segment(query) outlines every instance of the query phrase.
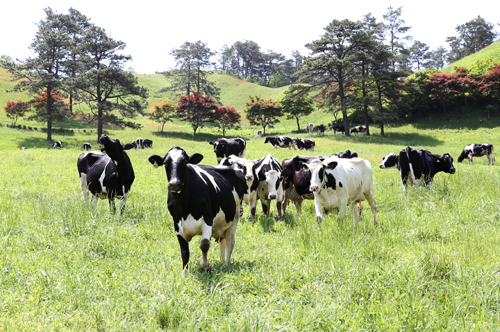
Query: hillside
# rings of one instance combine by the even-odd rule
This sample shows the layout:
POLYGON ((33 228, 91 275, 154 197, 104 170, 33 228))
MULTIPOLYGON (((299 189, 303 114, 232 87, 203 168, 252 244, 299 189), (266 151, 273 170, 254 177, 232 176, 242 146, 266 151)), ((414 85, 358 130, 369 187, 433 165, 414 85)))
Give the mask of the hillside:
POLYGON ((454 72, 454 67, 462 67, 469 68, 476 62, 480 60, 486 60, 491 58, 495 62, 500 63, 500 41, 497 41, 481 50, 458 61, 457 61, 442 69, 442 72, 454 72))

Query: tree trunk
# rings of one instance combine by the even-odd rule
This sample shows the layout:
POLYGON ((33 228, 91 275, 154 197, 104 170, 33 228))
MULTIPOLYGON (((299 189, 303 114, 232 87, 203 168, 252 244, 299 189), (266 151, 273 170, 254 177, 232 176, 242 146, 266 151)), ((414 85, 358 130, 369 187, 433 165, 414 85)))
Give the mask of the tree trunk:
POLYGON ((299 134, 301 130, 301 128, 300 130, 299 117, 296 116, 296 120, 298 129, 299 134))
POLYGON ((381 134, 382 137, 385 137, 384 127, 384 123, 382 122, 380 122, 381 134))
POLYGON ((103 109, 102 109, 103 107, 101 102, 98 102, 98 124, 97 133, 98 139, 97 137, 97 142, 100 143, 100 137, 102 136, 103 132, 103 109))
POLYGON ((50 83, 47 87, 47 141, 51 141, 52 139, 52 114, 51 116, 52 110, 52 102, 51 93, 52 91, 50 83))

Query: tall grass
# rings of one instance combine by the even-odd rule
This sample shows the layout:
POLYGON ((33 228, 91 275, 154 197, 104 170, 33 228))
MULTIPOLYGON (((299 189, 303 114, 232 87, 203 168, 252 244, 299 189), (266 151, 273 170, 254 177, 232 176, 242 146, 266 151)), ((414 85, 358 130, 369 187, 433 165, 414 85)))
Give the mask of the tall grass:
MULTIPOLYGON (((226 267, 219 260, 218 245, 212 241, 209 257, 211 268, 207 271, 200 270, 199 237, 191 242, 190 274, 184 279, 179 247, 167 207, 166 175, 163 169, 154 169, 146 159, 153 154, 163 155, 173 145, 181 145, 190 154, 200 151, 205 157, 202 163, 215 165, 216 159, 207 140, 219 136, 215 130, 206 127, 201 134, 193 137, 189 128, 180 122, 178 127, 162 133, 155 131, 110 131, 110 135, 128 143, 138 136, 154 138, 153 149, 128 151, 137 175, 123 216, 110 216, 107 201, 100 201, 95 209, 82 203, 76 160, 81 151, 80 144, 90 135, 79 131, 64 139, 69 143, 61 150, 46 149, 43 133, 0 127, 0 284, 0 329, 7 331, 45 330, 69 331, 82 330, 264 331, 331 330, 498 330, 500 326, 499 255, 500 232, 499 219, 500 174, 496 165, 489 168, 485 159, 477 158, 474 165, 456 164, 456 175, 438 173, 431 189, 410 190, 405 199, 397 170, 379 170, 378 165, 384 155, 408 146, 427 148, 436 153, 450 152, 456 159, 464 145, 474 142, 499 142, 496 128, 452 129, 438 125, 428 130, 409 125, 388 126, 388 137, 344 137, 327 132, 325 137, 310 136, 318 142, 317 152, 274 150, 262 140, 248 140, 247 157, 257 158, 269 153, 281 160, 296 154, 307 155, 327 154, 347 150, 356 151, 373 164, 374 191, 378 206, 379 227, 374 227, 370 210, 366 208, 356 229, 349 214, 342 222, 333 214, 327 215, 320 226, 316 224, 313 201, 305 201, 301 215, 290 205, 283 221, 276 222, 277 212, 273 202, 270 217, 265 217, 258 205, 256 220, 251 220, 247 206, 238 226, 231 267, 226 267), (18 150, 19 144, 34 143, 26 150, 18 150)), ((232 136, 252 137, 258 128, 250 127, 231 132, 232 136)), ((291 133, 282 125, 271 133, 291 133)))

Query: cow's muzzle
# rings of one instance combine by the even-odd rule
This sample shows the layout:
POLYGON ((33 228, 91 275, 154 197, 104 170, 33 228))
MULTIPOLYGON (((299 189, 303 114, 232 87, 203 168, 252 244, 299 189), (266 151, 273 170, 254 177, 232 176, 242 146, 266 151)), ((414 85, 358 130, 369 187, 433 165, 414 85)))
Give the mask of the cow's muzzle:
POLYGON ((176 180, 172 180, 174 181, 170 181, 168 185, 168 190, 173 192, 178 193, 183 189, 183 185, 180 181, 176 180))

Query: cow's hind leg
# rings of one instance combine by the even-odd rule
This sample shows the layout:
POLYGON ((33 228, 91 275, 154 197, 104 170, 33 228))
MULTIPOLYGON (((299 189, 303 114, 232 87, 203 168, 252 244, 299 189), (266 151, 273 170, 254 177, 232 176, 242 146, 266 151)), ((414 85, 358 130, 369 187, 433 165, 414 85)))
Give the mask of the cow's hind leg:
POLYGON ((220 257, 221 261, 223 261, 225 260, 226 252, 227 242, 225 238, 220 238, 219 241, 220 253, 220 257))
POLYGON ((366 200, 367 200, 370 206, 374 219, 374 226, 377 226, 378 224, 376 216, 377 212, 377 204, 375 200, 372 192, 367 192, 369 193, 365 193, 366 200))
POLYGON ((86 174, 82 173, 81 174, 80 180, 81 182, 82 196, 82 200, 85 204, 86 203, 89 201, 89 191, 87 182, 87 178, 86 174))

